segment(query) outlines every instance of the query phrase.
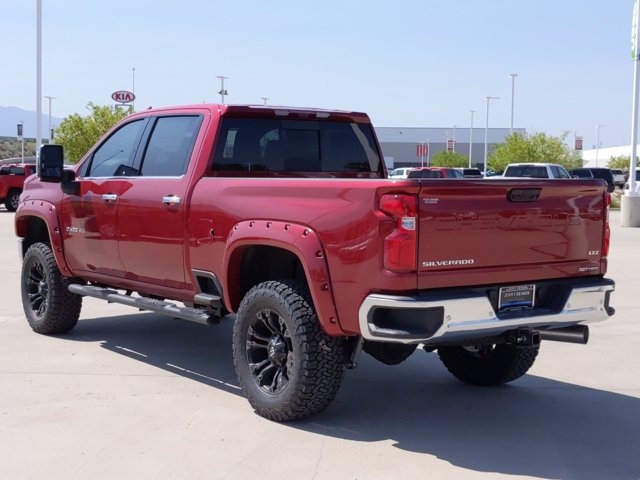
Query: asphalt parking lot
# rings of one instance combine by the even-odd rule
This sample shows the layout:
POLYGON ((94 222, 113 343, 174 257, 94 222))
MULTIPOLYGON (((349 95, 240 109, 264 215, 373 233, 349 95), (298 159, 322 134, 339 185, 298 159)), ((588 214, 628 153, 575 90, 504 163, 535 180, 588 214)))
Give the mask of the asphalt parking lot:
POLYGON ((21 310, 19 281, 20 264, 13 232, 13 213, 0 210, 0 300, 0 478, 7 479, 290 479, 494 479, 498 478, 589 479, 640 479, 640 229, 619 228, 619 212, 612 212, 612 241, 609 276, 618 282, 612 301, 617 316, 591 327, 591 340, 587 346, 544 341, 537 362, 526 376, 507 386, 493 389, 475 388, 458 383, 443 367, 435 355, 418 351, 403 365, 388 368, 365 355, 358 369, 348 372, 337 399, 327 411, 311 420, 288 424, 272 423, 255 415, 237 385, 231 357, 231 316, 218 327, 207 327, 85 298, 80 324, 70 334, 51 338, 32 333, 21 310))

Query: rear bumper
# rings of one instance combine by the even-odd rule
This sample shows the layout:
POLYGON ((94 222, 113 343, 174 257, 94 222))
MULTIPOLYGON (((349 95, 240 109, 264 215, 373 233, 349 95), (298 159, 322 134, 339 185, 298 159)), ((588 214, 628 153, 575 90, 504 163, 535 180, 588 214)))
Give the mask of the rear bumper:
POLYGON ((614 309, 609 306, 609 298, 616 285, 611 279, 589 279, 549 283, 546 287, 549 292, 542 307, 531 309, 497 313, 496 302, 491 299, 491 288, 466 290, 450 290, 422 293, 415 296, 398 296, 379 294, 372 294, 366 297, 359 309, 359 323, 362 336, 367 340, 401 343, 423 343, 430 344, 497 335, 510 330, 521 329, 557 328, 606 320, 615 313, 614 309))

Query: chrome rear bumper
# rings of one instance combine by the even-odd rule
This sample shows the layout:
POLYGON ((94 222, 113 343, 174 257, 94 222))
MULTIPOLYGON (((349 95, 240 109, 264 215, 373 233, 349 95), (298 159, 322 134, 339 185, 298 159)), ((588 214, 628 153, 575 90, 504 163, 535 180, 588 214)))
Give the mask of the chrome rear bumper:
POLYGON ((367 340, 402 343, 425 343, 434 344, 445 341, 497 335, 506 331, 520 329, 557 328, 606 320, 616 312, 609 305, 609 295, 616 287, 612 280, 602 279, 586 285, 583 281, 570 288, 566 300, 562 297, 561 308, 543 308, 497 313, 488 296, 472 291, 468 293, 463 292, 424 294, 412 297, 375 294, 368 295, 359 308, 359 323, 362 337, 367 340))

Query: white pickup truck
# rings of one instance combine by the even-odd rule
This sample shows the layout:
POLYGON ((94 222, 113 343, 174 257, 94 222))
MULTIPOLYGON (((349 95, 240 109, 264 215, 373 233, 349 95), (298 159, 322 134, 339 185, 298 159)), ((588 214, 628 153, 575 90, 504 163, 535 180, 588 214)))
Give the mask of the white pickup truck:
POLYGON ((559 165, 550 163, 514 163, 507 166, 502 176, 505 178, 524 178, 557 179, 568 179, 572 178, 565 168, 559 165))

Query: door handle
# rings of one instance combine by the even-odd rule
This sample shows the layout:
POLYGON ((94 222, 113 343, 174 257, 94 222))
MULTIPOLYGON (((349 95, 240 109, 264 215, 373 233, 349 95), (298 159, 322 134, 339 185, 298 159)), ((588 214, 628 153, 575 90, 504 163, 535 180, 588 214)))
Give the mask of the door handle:
POLYGON ((161 199, 163 204, 168 206, 172 206, 180 204, 181 199, 177 196, 173 195, 168 195, 170 196, 165 196, 161 199))
POLYGON ((115 194, 103 194, 102 197, 103 201, 108 202, 114 202, 117 200, 118 196, 115 194))

